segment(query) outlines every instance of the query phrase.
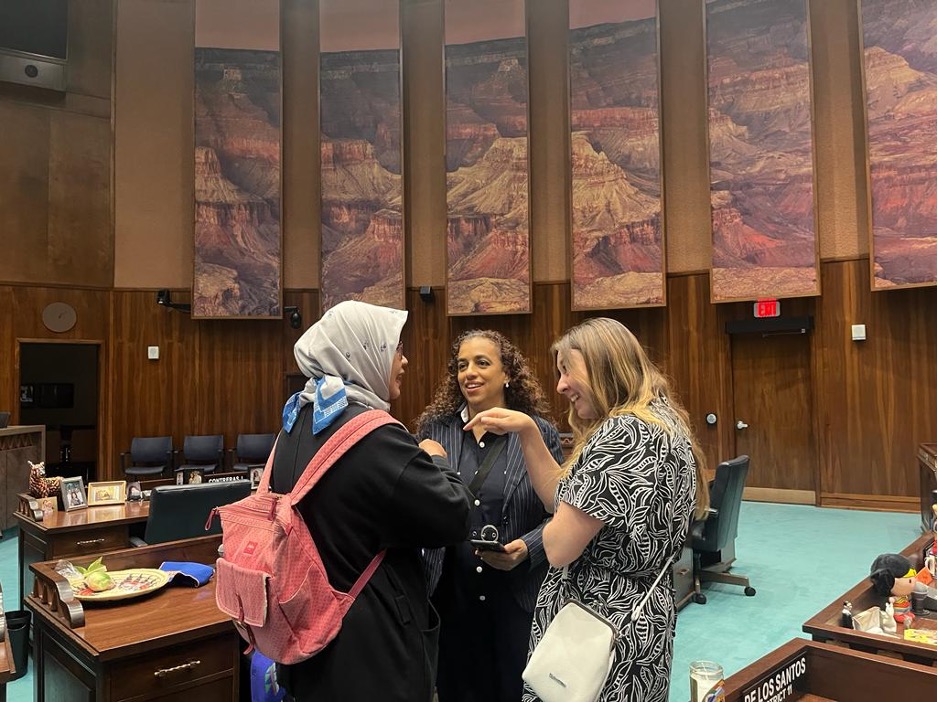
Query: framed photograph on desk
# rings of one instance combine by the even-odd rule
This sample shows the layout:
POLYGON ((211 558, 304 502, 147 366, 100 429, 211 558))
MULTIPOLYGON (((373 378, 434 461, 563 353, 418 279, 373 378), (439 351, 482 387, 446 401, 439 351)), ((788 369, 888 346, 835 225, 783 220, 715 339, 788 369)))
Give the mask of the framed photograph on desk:
POLYGON ((126 481, 113 481, 109 482, 91 482, 88 486, 88 506, 124 504, 126 496, 126 481))
POLYGON ((88 506, 83 480, 81 476, 63 478, 61 482, 61 488, 63 505, 66 512, 84 508, 88 506))
POLYGON ((265 466, 264 464, 250 467, 249 472, 252 490, 256 490, 260 483, 265 466))

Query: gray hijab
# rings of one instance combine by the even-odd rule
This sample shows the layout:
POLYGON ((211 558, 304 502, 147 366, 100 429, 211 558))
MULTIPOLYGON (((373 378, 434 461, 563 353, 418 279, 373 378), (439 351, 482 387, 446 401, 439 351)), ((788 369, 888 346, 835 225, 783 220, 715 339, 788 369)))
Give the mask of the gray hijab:
POLYGON ((297 410, 306 404, 314 403, 314 416, 318 414, 320 427, 326 426, 340 414, 348 402, 356 402, 374 409, 388 410, 390 374, 401 332, 408 316, 408 312, 355 301, 344 301, 331 308, 303 334, 294 347, 294 354, 299 368, 309 379, 300 395, 297 410))

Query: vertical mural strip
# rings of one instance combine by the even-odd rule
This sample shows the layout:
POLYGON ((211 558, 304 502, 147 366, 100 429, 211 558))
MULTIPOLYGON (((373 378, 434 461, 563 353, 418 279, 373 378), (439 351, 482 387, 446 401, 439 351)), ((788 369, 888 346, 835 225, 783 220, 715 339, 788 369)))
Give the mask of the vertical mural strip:
POLYGON ((712 230, 711 294, 713 302, 816 295, 820 293, 814 190, 813 123, 806 0, 706 0, 706 18, 712 230))
POLYGON ((572 218, 572 309, 583 310, 665 305, 665 246, 662 219, 662 192, 659 107, 659 70, 657 4, 654 0, 642 0, 612 4, 602 0, 569 0, 569 61, 571 114, 572 218))
POLYGON ((281 76, 279 0, 236 1, 222 0, 196 0, 195 95, 195 205, 192 316, 203 318, 268 318, 282 315, 281 154, 281 76))
POLYGON ((444 9, 446 129, 447 254, 447 312, 451 315, 531 313, 531 264, 530 245, 528 125, 528 59, 524 0, 446 0, 444 9))
POLYGON ((398 0, 320 0, 321 248, 321 300, 323 311, 344 300, 352 299, 401 309, 405 308, 403 193, 401 137, 401 72, 400 13, 398 0))
POLYGON ((871 288, 877 290, 935 285, 936 280, 936 143, 936 16, 934 0, 862 0, 860 7, 868 148, 871 288))

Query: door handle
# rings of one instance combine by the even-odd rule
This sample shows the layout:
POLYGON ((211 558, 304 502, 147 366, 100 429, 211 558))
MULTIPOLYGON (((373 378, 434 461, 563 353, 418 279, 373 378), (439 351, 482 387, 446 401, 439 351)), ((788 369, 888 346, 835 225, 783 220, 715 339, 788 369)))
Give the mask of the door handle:
POLYGON ((736 426, 737 430, 741 430, 745 429, 749 427, 749 425, 741 420, 737 420, 736 426))

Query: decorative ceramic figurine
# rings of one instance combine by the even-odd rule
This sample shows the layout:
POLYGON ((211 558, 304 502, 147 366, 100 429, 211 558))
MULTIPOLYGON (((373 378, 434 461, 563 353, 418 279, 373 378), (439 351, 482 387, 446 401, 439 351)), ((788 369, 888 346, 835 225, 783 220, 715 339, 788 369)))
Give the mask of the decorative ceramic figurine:
POLYGON ((841 616, 840 626, 847 628, 853 629, 854 625, 852 611, 852 603, 848 601, 844 601, 841 616))
POLYGON ((894 603, 896 598, 892 597, 889 597, 886 603, 884 612, 881 617, 881 627, 884 633, 889 634, 895 634, 897 630, 897 623, 895 617, 894 603))
POLYGON ((29 494, 34 497, 41 498, 56 495, 61 491, 61 477, 46 478, 45 474, 45 468, 44 461, 35 464, 29 461, 30 469, 28 484, 29 494))

